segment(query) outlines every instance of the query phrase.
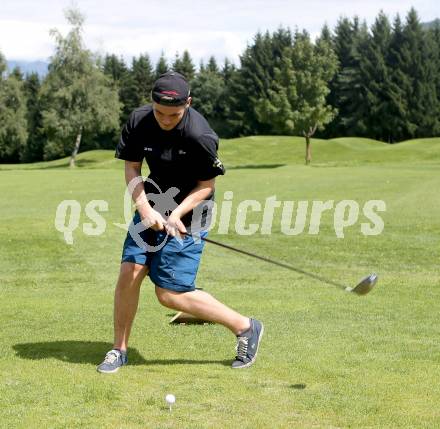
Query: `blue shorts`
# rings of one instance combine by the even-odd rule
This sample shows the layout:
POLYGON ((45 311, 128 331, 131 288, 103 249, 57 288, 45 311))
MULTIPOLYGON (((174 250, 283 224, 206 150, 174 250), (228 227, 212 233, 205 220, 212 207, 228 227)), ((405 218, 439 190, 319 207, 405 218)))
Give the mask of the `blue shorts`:
MULTIPOLYGON (((186 292, 195 290, 195 281, 204 245, 204 241, 190 236, 185 236, 179 241, 177 238, 169 236, 164 232, 148 229, 138 233, 129 231, 124 242, 121 262, 129 262, 148 266, 150 270, 148 274, 153 283, 158 286, 167 289, 179 292, 186 292)), ((136 212, 129 229, 140 223, 140 215, 136 212)), ((203 238, 207 236, 207 230, 198 234, 203 238)))

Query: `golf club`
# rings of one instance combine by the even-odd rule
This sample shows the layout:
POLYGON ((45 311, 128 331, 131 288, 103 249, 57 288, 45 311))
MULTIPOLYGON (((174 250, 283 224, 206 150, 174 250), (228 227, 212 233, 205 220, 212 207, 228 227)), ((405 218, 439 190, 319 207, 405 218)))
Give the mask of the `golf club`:
MULTIPOLYGON (((325 278, 321 276, 308 272, 288 264, 270 259, 259 255, 218 242, 211 239, 201 237, 204 241, 233 251, 242 254, 276 265, 304 275, 336 287, 345 291, 354 293, 358 295, 366 295, 373 289, 377 282, 378 278, 377 274, 374 273, 369 275, 363 279, 354 287, 349 287, 325 278)), ((186 234, 192 236, 194 235, 188 234, 186 234)))

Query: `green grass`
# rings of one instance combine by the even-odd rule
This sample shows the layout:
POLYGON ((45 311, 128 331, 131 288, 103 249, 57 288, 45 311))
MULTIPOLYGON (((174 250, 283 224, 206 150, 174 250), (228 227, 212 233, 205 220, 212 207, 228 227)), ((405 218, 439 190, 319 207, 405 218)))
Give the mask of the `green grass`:
MULTIPOLYGON (((440 422, 440 322, 440 282, 438 272, 439 231, 440 139, 427 139, 390 146, 370 140, 352 139, 312 142, 314 161, 310 168, 303 165, 304 140, 287 137, 254 137, 221 142, 221 157, 230 170, 217 181, 217 199, 220 203, 225 190, 234 190, 234 208, 243 199, 263 201, 273 194, 280 200, 357 200, 361 206, 372 198, 386 201, 385 228, 381 235, 368 237, 361 234, 360 223, 368 221, 361 211, 358 223, 346 229, 344 239, 337 239, 333 227, 333 212, 325 212, 318 235, 285 236, 280 229, 280 214, 277 210, 272 234, 243 237, 234 233, 232 226, 228 235, 212 233, 210 237, 352 285, 369 272, 377 271, 380 277, 377 288, 367 297, 352 296, 312 279, 207 245, 198 278, 198 285, 244 314, 261 318, 265 322, 266 332, 257 363, 249 370, 233 371, 228 367, 234 354, 235 338, 221 326, 168 326, 171 311, 159 306, 150 281, 145 281, 130 344, 130 365, 111 377, 95 373, 95 367, 111 345, 113 293, 124 232, 112 223, 123 223, 123 163, 113 159, 112 151, 96 151, 79 154, 79 169, 68 170, 66 160, 20 166, 2 165, 0 173, 0 294, 2 309, 0 316, 0 427, 176 428, 435 428, 440 422), (97 237, 86 236, 79 227, 74 233, 74 245, 68 246, 54 227, 55 210, 63 199, 77 199, 83 206, 94 198, 109 202, 109 211, 102 214, 108 224, 104 234, 97 237), (178 402, 170 415, 163 400, 167 392, 175 394, 178 402)), ((261 213, 252 213, 248 222, 261 222, 261 213)), ((80 225, 90 220, 82 213, 80 225)))

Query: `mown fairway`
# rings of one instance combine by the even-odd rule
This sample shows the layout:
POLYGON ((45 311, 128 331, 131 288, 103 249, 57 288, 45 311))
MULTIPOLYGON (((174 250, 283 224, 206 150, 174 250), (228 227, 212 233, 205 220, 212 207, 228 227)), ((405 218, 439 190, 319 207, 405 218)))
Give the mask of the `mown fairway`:
MULTIPOLYGON (((241 200, 254 199, 263 202, 275 194, 280 201, 357 200, 361 209, 358 222, 345 230, 345 239, 337 239, 333 225, 333 211, 324 212, 318 236, 307 234, 310 213, 304 234, 285 236, 280 229, 281 211, 277 209, 271 235, 238 236, 232 224, 228 236, 211 232, 211 238, 314 272, 352 286, 371 271, 380 274, 377 288, 367 297, 354 296, 300 275, 207 245, 197 284, 240 312, 263 319, 266 330, 257 362, 251 369, 234 371, 228 367, 234 355, 235 337, 221 326, 169 326, 171 311, 158 305, 149 279, 144 282, 129 351, 130 364, 115 375, 103 376, 94 371, 112 342, 113 291, 125 232, 112 224, 123 223, 123 162, 114 160, 112 152, 98 151, 81 154, 76 170, 66 169, 66 160, 23 166, 0 166, 0 295, 2 307, 0 314, 0 427, 45 428, 311 428, 431 428, 440 427, 440 281, 439 277, 440 187, 440 139, 427 139, 390 146, 366 139, 313 140, 314 163, 309 168, 303 165, 304 140, 284 137, 257 137, 222 142, 220 154, 229 171, 217 183, 217 201, 222 202, 224 191, 234 190, 234 209, 241 200), (58 203, 73 199, 80 201, 83 212, 71 247, 53 225, 58 203), (104 235, 85 236, 81 226, 88 221, 83 209, 90 200, 108 200, 109 211, 102 213, 107 225, 104 235), (361 210, 367 200, 385 200, 387 211, 380 214, 386 224, 382 235, 363 236, 360 223, 368 222, 361 210), (164 397, 171 392, 178 398, 172 414, 165 407, 164 397)), ((261 223, 261 213, 252 213, 247 222, 261 223)))

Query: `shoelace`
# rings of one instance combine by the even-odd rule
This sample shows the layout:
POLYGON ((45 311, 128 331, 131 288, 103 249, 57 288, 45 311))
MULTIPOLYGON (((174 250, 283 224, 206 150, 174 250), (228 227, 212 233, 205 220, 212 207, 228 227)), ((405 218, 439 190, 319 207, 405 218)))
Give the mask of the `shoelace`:
POLYGON ((248 344, 248 340, 250 340, 246 337, 238 337, 237 340, 237 345, 236 349, 237 353, 237 359, 241 360, 243 361, 247 356, 248 344))
POLYGON ((105 357, 105 363, 113 364, 119 357, 118 353, 114 351, 111 351, 107 353, 105 357))

